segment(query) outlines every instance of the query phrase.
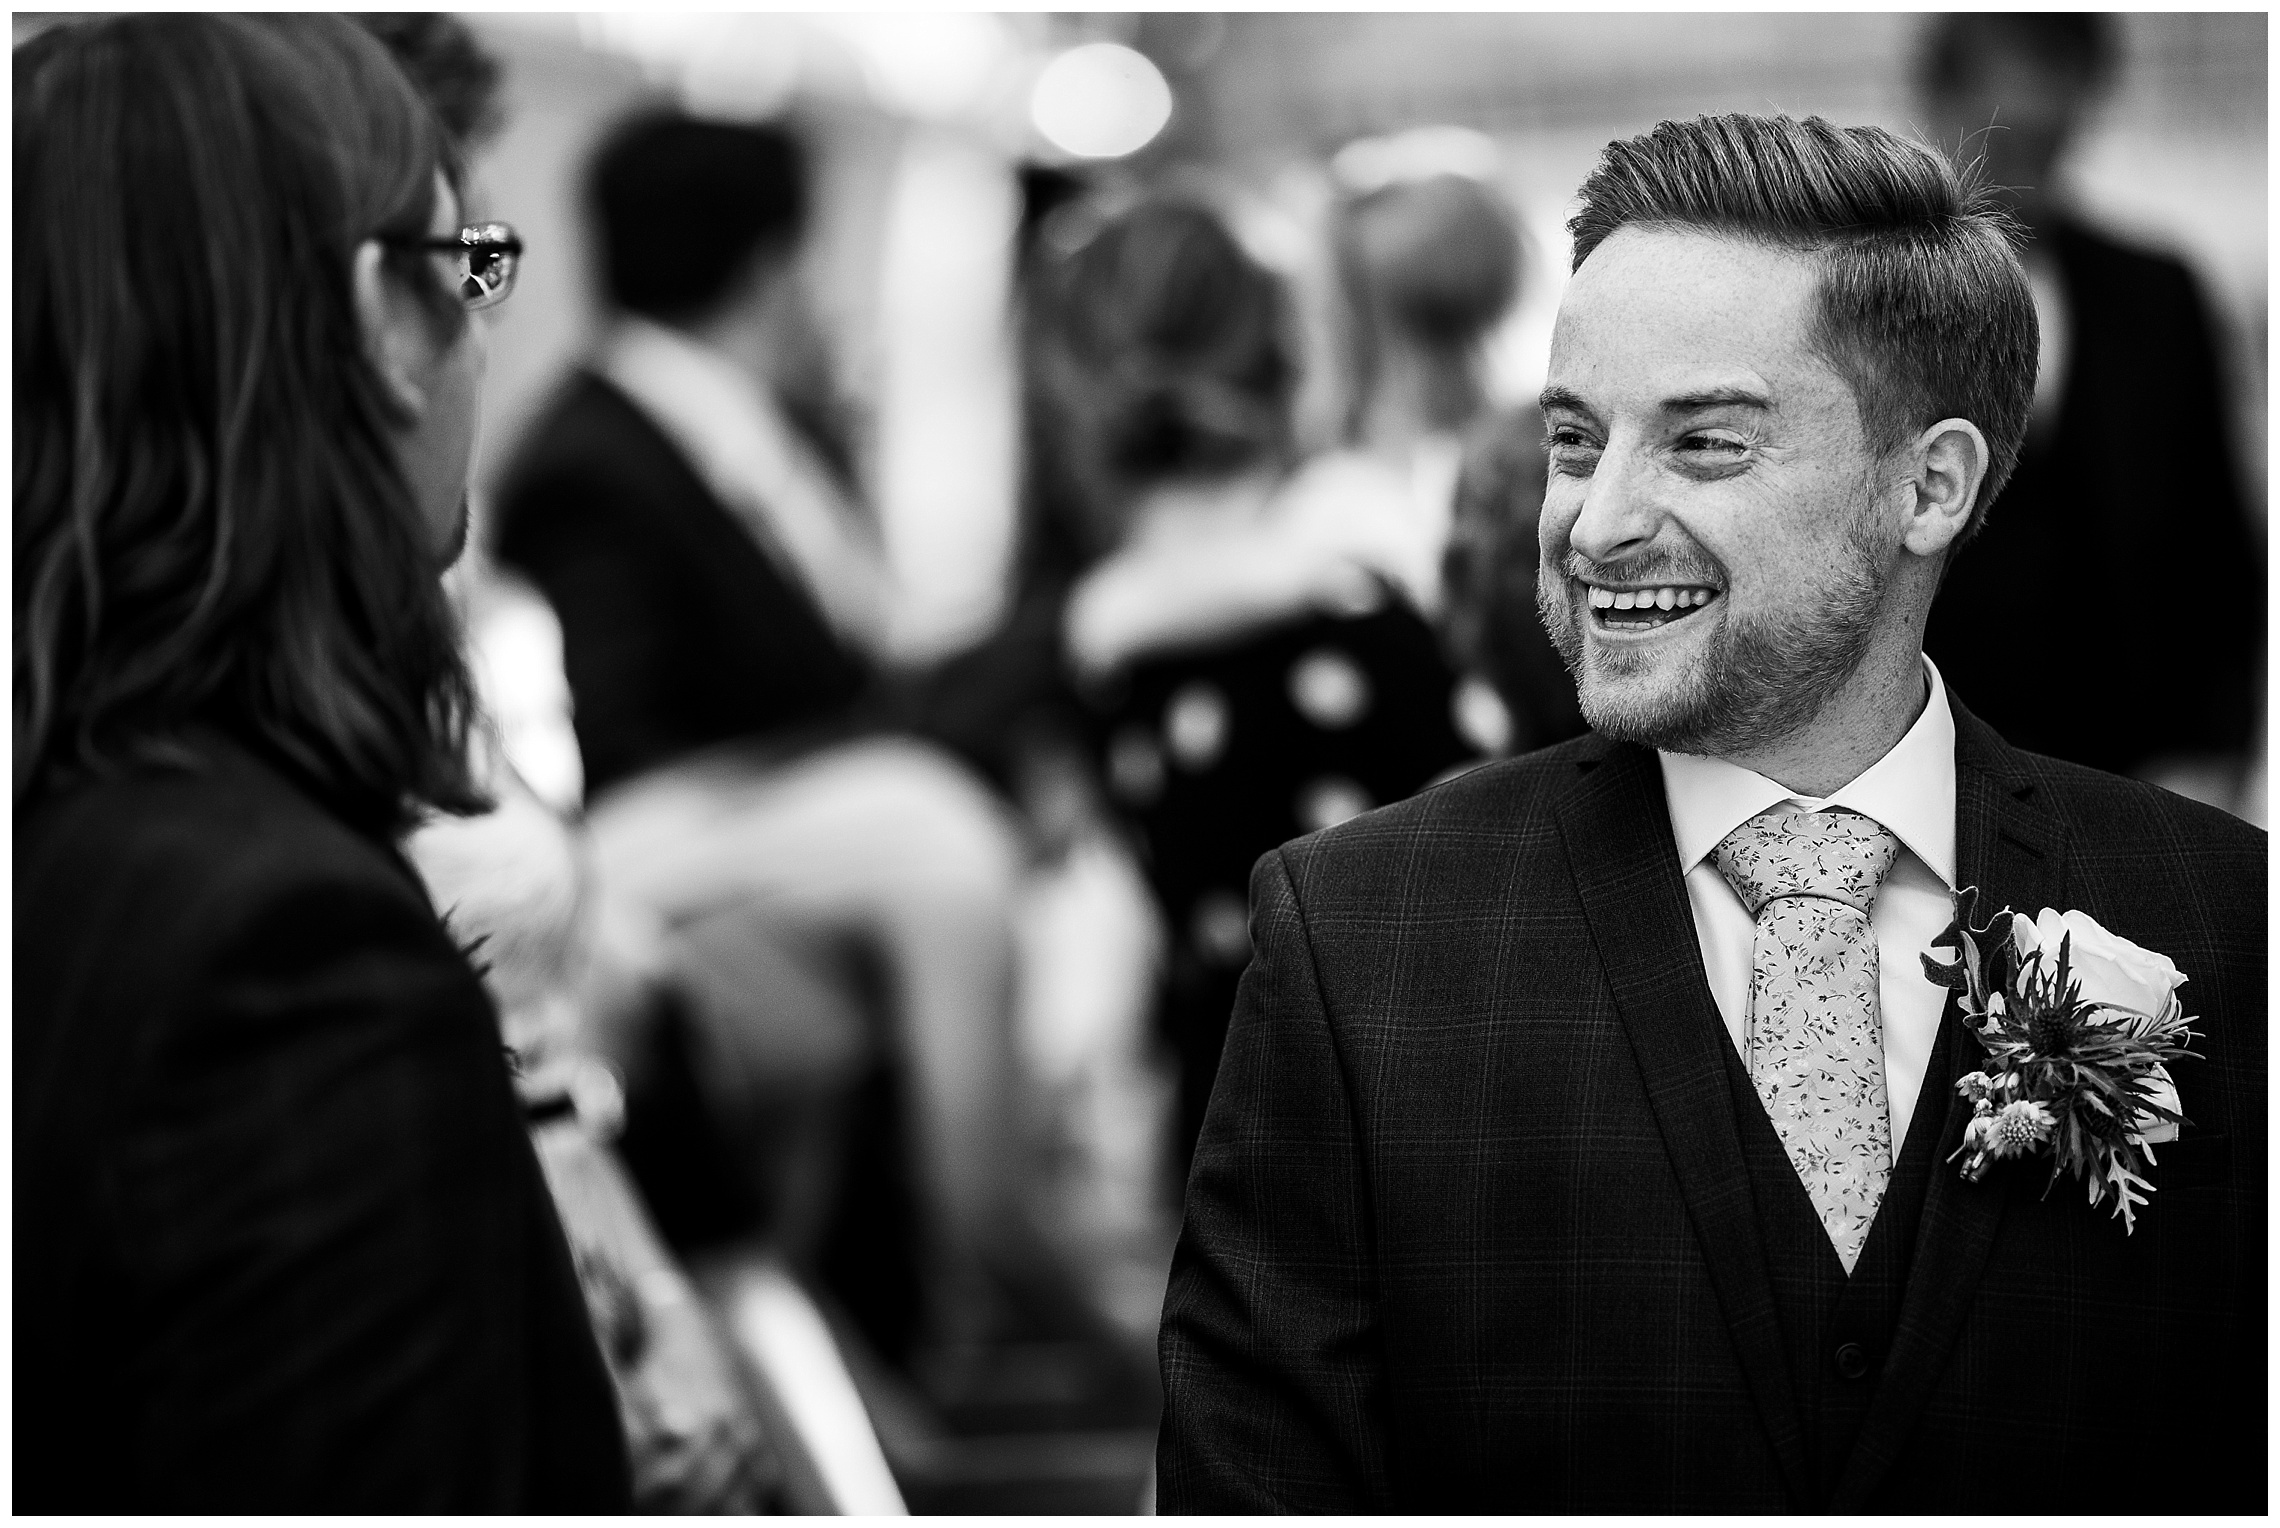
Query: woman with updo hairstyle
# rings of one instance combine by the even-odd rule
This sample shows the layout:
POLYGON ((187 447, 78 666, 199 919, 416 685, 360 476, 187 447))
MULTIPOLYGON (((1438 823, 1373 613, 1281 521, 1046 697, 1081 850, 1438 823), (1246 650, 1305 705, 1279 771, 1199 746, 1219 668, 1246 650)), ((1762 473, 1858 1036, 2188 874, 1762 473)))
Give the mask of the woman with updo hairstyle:
POLYGON ((1180 1062, 1180 1168, 1192 1153, 1249 947, 1246 891, 1252 863, 1279 843, 1405 797, 1469 755, 1451 722, 1452 676, 1425 621, 1381 578, 1347 552, 1290 535, 1281 495, 1291 468, 1291 401, 1299 377, 1284 284, 1249 256, 1211 210, 1164 199, 1119 214, 1046 274, 1040 389, 1101 559, 1073 587, 1062 633, 1076 684, 1092 712, 1105 791, 1135 836, 1171 942, 1160 1015, 1180 1062))
POLYGON ((1215 481, 1280 467, 1288 445, 1288 406, 1297 375, 1287 348, 1283 296, 1273 276, 1245 258, 1213 214, 1198 206, 1168 202, 1139 209, 1105 228, 1078 250, 1058 273, 1057 371, 1078 436, 1075 457, 1105 509, 1124 516, 1138 492, 1166 480, 1215 481))

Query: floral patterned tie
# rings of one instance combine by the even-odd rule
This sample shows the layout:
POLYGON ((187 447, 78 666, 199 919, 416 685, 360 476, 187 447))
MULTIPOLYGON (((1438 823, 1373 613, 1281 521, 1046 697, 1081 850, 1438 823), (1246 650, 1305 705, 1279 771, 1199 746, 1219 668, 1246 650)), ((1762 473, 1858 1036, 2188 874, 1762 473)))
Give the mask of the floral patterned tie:
POLYGON ((1891 1174, 1892 1155, 1879 1004, 1878 952, 1869 914, 1880 886, 1898 854, 1897 839, 1871 818, 1845 809, 1809 812, 1791 803, 1762 812, 1730 833, 1712 853, 1713 863, 1756 920, 1745 1060, 1752 1082, 1849 1275, 1857 1261, 1891 1174))

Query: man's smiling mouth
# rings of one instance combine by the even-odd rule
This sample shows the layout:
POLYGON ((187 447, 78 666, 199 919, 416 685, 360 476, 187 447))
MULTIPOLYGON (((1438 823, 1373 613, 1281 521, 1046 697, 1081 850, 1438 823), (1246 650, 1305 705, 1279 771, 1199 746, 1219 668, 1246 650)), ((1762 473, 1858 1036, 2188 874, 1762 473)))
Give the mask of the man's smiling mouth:
POLYGON ((1660 585, 1621 590, 1587 583, 1585 587, 1594 625, 1605 632, 1644 632, 1684 619, 1716 598, 1719 591, 1700 585, 1660 585))

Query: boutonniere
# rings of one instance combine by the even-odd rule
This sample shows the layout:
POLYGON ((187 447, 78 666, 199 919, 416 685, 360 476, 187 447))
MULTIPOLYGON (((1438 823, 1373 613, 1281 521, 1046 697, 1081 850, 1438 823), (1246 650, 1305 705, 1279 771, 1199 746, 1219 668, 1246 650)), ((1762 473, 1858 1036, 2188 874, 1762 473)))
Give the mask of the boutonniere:
POLYGON ((1957 993, 1967 1030, 1986 1052, 1983 1068, 1958 1079, 1957 1090, 1972 1101, 1974 1113, 1958 1151, 1963 1179, 1977 1183, 1995 1161, 2047 1152, 2052 1162, 2048 1189, 2067 1171, 2084 1181, 2093 1207, 2108 1198, 2128 1233, 2153 1186, 2144 1175, 2155 1144, 2172 1139, 2185 1120, 2166 1064, 2188 1055, 2193 1037, 2176 991, 2187 979, 2170 960, 2109 932, 2083 912, 2045 909, 2034 920, 2005 908, 1983 924, 1972 923, 1976 887, 1958 892, 1954 922, 1933 945, 1959 951, 1949 964, 1921 956, 1927 978, 1957 993))

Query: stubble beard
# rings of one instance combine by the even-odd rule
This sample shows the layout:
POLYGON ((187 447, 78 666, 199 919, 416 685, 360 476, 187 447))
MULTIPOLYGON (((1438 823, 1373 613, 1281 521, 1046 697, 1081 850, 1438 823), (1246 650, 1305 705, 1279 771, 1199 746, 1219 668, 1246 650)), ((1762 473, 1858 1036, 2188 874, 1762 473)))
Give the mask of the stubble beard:
POLYGON ((1706 648, 1683 657, 1603 644, 1587 652, 1582 623, 1590 619, 1581 593, 1563 568, 1548 559, 1540 571, 1537 590, 1539 615, 1576 684, 1582 715, 1595 731, 1614 739, 1679 753, 1722 757, 1751 752, 1785 740, 1809 725, 1857 671, 1872 643, 1889 581, 1875 552, 1857 532, 1846 540, 1846 560, 1799 605, 1781 612, 1745 616, 1723 611, 1706 648), (1656 684, 1650 679, 1656 668, 1683 664, 1656 684))

